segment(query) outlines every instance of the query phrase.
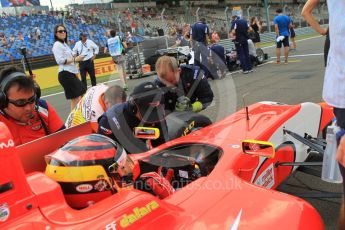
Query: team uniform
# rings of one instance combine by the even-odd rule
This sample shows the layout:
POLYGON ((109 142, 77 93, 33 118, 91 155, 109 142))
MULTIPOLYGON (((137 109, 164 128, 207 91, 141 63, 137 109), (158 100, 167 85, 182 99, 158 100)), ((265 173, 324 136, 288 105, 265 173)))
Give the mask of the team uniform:
POLYGON ((207 51, 207 38, 209 35, 209 30, 208 25, 202 22, 196 22, 191 28, 190 35, 191 33, 192 38, 194 54, 194 64, 202 68, 206 74, 207 76, 208 74, 207 61, 207 56, 208 52, 207 51))
POLYGON ((149 149, 145 140, 137 139, 134 135, 134 128, 139 126, 152 127, 157 127, 160 131, 160 135, 158 139, 152 141, 151 143, 154 147, 164 143, 166 138, 168 139, 165 118, 164 106, 162 105, 163 99, 163 91, 158 86, 151 82, 143 82, 134 88, 127 102, 117 104, 108 109, 99 119, 99 124, 98 133, 109 137, 116 141, 125 148, 128 153, 138 153, 146 151, 149 149))
MULTIPOLYGON (((149 149, 144 140, 137 139, 133 134, 134 132, 134 128, 140 126, 151 127, 155 127, 161 130, 162 126, 166 127, 165 120, 160 125, 159 122, 152 124, 143 123, 136 117, 131 108, 128 102, 124 103, 115 105, 109 109, 99 119, 98 125, 99 123, 98 133, 107 136, 121 144, 125 148, 128 153, 138 153, 147 151, 149 149)), ((152 146, 156 147, 161 144, 165 143, 164 135, 162 135, 157 139, 152 141, 152 146)), ((161 115, 164 117, 164 114, 161 115)))
POLYGON ((179 80, 178 86, 174 87, 175 88, 168 87, 157 78, 154 83, 159 87, 166 87, 167 91, 164 96, 164 100, 165 108, 168 112, 174 111, 178 97, 185 96, 189 97, 192 104, 198 100, 202 105, 202 109, 205 109, 213 100, 214 95, 212 90, 206 78, 202 72, 199 67, 194 67, 190 65, 181 65, 180 82, 179 80))
POLYGON ((11 132, 16 145, 20 145, 34 140, 52 133, 56 132, 65 128, 63 122, 53 107, 48 103, 44 100, 40 99, 37 104, 37 110, 33 113, 33 117, 26 123, 19 122, 8 116, 0 109, 0 122, 5 123, 11 132))
POLYGON ((219 69, 222 73, 222 75, 225 73, 226 67, 225 49, 224 47, 216 43, 209 46, 209 54, 210 62, 209 66, 211 75, 212 75, 212 79, 218 79, 222 77, 222 76, 218 76, 217 69, 219 69))
POLYGON ((249 36, 248 32, 249 26, 247 21, 243 19, 238 18, 232 22, 231 30, 235 30, 235 36, 236 34, 235 43, 236 50, 240 60, 241 66, 244 72, 250 71, 252 70, 251 59, 250 61, 248 42, 249 36))
POLYGON ((99 84, 99 85, 89 88, 85 95, 81 99, 73 110, 69 115, 67 119, 65 124, 66 128, 69 128, 90 121, 92 127, 94 131, 97 131, 98 127, 97 119, 105 112, 106 108, 104 103, 102 99, 104 93, 109 87, 103 84, 99 84))

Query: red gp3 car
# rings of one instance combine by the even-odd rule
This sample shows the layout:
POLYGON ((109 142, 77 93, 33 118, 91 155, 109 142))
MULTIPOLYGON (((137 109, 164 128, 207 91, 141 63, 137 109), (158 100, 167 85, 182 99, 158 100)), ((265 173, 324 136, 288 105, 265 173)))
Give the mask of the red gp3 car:
POLYGON ((67 203, 59 183, 50 178, 44 173, 46 166, 44 156, 56 150, 69 140, 90 133, 91 129, 88 123, 57 133, 20 146, 14 146, 9 130, 1 122, 0 127, 0 229, 159 229, 282 229, 324 229, 323 221, 317 211, 308 203, 302 199, 275 190, 286 178, 299 167, 294 162, 306 162, 310 153, 310 146, 297 138, 306 135, 316 137, 321 134, 333 118, 332 108, 324 104, 306 103, 295 105, 289 105, 273 102, 259 102, 235 113, 213 124, 140 154, 129 155, 136 165, 139 174, 164 168, 173 170, 174 193, 162 199, 144 191, 133 188, 118 192, 86 208, 78 210, 71 208, 67 203), (192 150, 196 147, 205 153, 203 162, 199 163, 199 170, 195 171, 195 160, 192 155, 192 150), (287 165, 281 163, 293 163, 287 165))

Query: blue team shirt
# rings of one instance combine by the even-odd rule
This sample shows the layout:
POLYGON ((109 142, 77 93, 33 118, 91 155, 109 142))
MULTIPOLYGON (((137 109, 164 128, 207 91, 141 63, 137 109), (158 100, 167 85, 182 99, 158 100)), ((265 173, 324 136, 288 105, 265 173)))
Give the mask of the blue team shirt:
POLYGON ((197 22, 192 26, 191 31, 192 39, 198 42, 206 43, 206 35, 209 35, 209 29, 207 25, 201 22, 197 22))
POLYGON ((289 16, 283 15, 279 15, 274 18, 274 25, 278 25, 279 32, 279 36, 289 36, 289 25, 291 24, 291 20, 289 16))
POLYGON ((224 47, 218 44, 214 44, 212 45, 208 48, 212 51, 225 63, 225 51, 224 47))
POLYGON ((248 38, 249 40, 248 30, 249 28, 248 23, 246 20, 242 19, 236 19, 236 20, 232 22, 231 30, 235 30, 236 38, 236 42, 243 43, 247 43, 248 38))

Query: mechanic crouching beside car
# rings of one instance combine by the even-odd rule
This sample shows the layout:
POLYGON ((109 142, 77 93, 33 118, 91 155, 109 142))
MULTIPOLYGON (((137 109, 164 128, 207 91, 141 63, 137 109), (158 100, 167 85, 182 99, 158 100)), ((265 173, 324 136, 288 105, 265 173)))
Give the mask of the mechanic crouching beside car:
POLYGON ((157 61, 155 66, 158 78, 153 82, 159 87, 164 89, 164 100, 165 110, 169 113, 175 111, 183 111, 190 110, 194 112, 198 112, 204 109, 211 104, 214 96, 213 92, 203 72, 199 67, 188 65, 181 65, 179 68, 177 61, 174 57, 162 56, 157 61))
POLYGON ((31 77, 26 76, 24 72, 14 67, 7 67, 0 74, 0 122, 5 123, 11 132, 14 140, 13 139, 15 145, 20 145, 61 130, 65 127, 63 122, 51 105, 44 100, 40 99, 40 89, 31 77))
POLYGON ((152 140, 151 145, 155 147, 168 141, 167 128, 165 120, 165 114, 163 102, 164 95, 161 89, 151 82, 144 82, 135 87, 129 98, 125 103, 117 104, 109 109, 99 118, 98 123, 99 124, 98 133, 109 137, 121 144, 125 148, 128 153, 138 153, 147 151, 149 148, 145 140, 141 140, 136 138, 133 133, 135 127, 152 127, 160 129, 160 135, 157 140, 152 140))

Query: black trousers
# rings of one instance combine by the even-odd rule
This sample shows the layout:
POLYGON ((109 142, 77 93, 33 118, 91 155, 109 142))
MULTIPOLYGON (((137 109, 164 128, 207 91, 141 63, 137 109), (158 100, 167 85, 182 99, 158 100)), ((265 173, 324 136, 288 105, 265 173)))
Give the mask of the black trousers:
POLYGON ((96 84, 96 78, 95 74, 94 61, 90 59, 89 60, 83 61, 82 60, 79 64, 79 68, 81 76, 82 83, 84 88, 87 89, 87 85, 86 74, 88 73, 90 77, 92 86, 95 86, 96 84))
POLYGON ((249 42, 245 41, 241 43, 235 43, 236 50, 240 60, 241 66, 243 70, 244 71, 248 71, 252 69, 251 62, 249 54, 249 50, 248 43, 249 42))

